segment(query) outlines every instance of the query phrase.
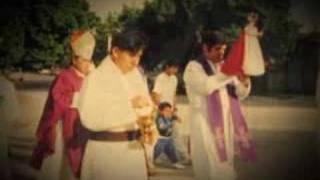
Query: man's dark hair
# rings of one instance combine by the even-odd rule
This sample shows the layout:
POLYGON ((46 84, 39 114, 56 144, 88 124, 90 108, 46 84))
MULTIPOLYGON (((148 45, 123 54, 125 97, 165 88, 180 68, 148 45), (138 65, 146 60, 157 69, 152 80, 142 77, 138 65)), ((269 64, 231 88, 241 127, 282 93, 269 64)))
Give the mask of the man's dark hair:
POLYGON ((114 34, 113 39, 111 44, 111 48, 116 47, 117 47, 122 50, 128 51, 132 53, 136 53, 140 50, 144 50, 146 48, 147 40, 145 35, 138 31, 130 30, 132 31, 125 31, 118 33, 114 34))
POLYGON ((170 67, 179 67, 179 66, 178 62, 177 62, 173 60, 174 61, 170 61, 166 62, 165 67, 164 65, 165 68, 170 67))
POLYGON ((170 103, 166 102, 161 102, 163 103, 160 103, 158 107, 159 111, 165 110, 164 109, 169 107, 170 109, 172 107, 170 103))
POLYGON ((255 6, 252 6, 248 8, 248 13, 252 13, 259 14, 259 12, 255 6))
POLYGON ((222 33, 218 31, 214 31, 210 30, 212 31, 206 31, 202 33, 202 44, 208 45, 206 46, 209 48, 210 48, 218 44, 225 44, 226 42, 224 37, 222 33))

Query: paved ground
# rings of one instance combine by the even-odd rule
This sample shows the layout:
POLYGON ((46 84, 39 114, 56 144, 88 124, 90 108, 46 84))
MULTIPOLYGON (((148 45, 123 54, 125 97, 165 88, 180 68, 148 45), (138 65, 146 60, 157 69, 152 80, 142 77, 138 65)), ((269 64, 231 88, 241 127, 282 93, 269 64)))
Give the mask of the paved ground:
MULTIPOLYGON (((238 174, 238 180, 316 180, 319 173, 319 167, 317 162, 316 145, 316 121, 320 117, 314 107, 314 103, 311 98, 304 97, 277 96, 279 97, 251 97, 245 104, 245 112, 249 120, 249 124, 257 144, 257 148, 259 159, 255 164, 249 164, 236 160, 236 167, 238 174)), ((20 180, 35 180, 36 172, 27 165, 35 142, 33 135, 45 100, 47 88, 53 78, 49 76, 42 78, 33 75, 29 75, 29 80, 19 84, 18 87, 19 100, 24 108, 22 113, 25 123, 12 124, 12 129, 10 133, 9 145, 11 168, 15 179, 20 180)), ((192 166, 188 166, 185 170, 177 170, 162 166, 157 168, 158 172, 156 176, 151 177, 151 180, 193 180, 192 166)), ((181 97, 179 100, 181 108, 180 112, 183 117, 187 118, 186 112, 188 104, 185 97, 181 97)))
MULTIPOLYGON (((308 132, 292 132, 252 131, 257 144, 259 159, 255 164, 249 164, 236 160, 236 168, 239 176, 237 180, 316 180, 316 174, 319 168, 317 165, 316 154, 315 134, 308 132)), ((29 138, 18 138, 10 137, 10 152, 11 166, 16 179, 23 180, 34 179, 36 172, 31 169, 27 164, 29 160, 35 141, 29 138)), ((192 166, 188 166, 185 170, 177 170, 162 166, 157 168, 158 174, 150 179, 153 180, 193 180, 192 166)))

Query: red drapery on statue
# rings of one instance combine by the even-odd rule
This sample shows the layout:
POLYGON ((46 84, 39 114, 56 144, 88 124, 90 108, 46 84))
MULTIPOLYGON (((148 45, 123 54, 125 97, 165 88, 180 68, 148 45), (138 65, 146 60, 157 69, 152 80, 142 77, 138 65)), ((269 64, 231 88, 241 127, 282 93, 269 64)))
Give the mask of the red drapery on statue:
POLYGON ((243 75, 243 71, 242 67, 244 59, 245 43, 245 37, 244 33, 241 33, 238 39, 234 42, 230 51, 228 54, 226 59, 224 63, 222 64, 221 71, 222 72, 228 75, 243 75))

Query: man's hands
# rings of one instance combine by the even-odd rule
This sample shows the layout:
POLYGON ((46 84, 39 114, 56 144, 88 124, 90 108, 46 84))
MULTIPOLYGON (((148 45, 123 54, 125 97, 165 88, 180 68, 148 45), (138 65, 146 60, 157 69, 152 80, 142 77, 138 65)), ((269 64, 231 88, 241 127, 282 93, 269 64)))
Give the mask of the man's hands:
POLYGON ((161 96, 159 93, 153 92, 150 94, 152 95, 152 99, 155 105, 158 106, 160 102, 161 96))
POLYGON ((250 77, 246 75, 241 75, 237 76, 238 80, 246 87, 249 87, 250 83, 250 77))
POLYGON ((142 108, 150 105, 148 99, 146 97, 142 96, 138 96, 140 95, 136 96, 131 100, 131 102, 134 108, 142 108))

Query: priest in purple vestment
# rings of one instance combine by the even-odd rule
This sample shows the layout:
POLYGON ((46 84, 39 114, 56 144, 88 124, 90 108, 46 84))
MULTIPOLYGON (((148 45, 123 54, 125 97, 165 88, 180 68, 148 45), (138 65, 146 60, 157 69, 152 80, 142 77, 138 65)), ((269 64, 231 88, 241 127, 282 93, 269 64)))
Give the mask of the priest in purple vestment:
POLYGON ((203 35, 202 50, 202 55, 195 60, 190 61, 185 69, 184 76, 188 98, 190 102, 190 126, 191 154, 195 177, 198 180, 232 180, 236 179, 236 174, 233 161, 235 153, 239 153, 242 159, 249 161, 255 161, 255 148, 247 127, 243 114, 242 115, 239 99, 245 98, 249 94, 251 85, 249 77, 240 77, 224 75, 221 71, 221 66, 223 63, 223 56, 226 48, 226 44, 223 39, 220 33, 211 31, 203 35))

